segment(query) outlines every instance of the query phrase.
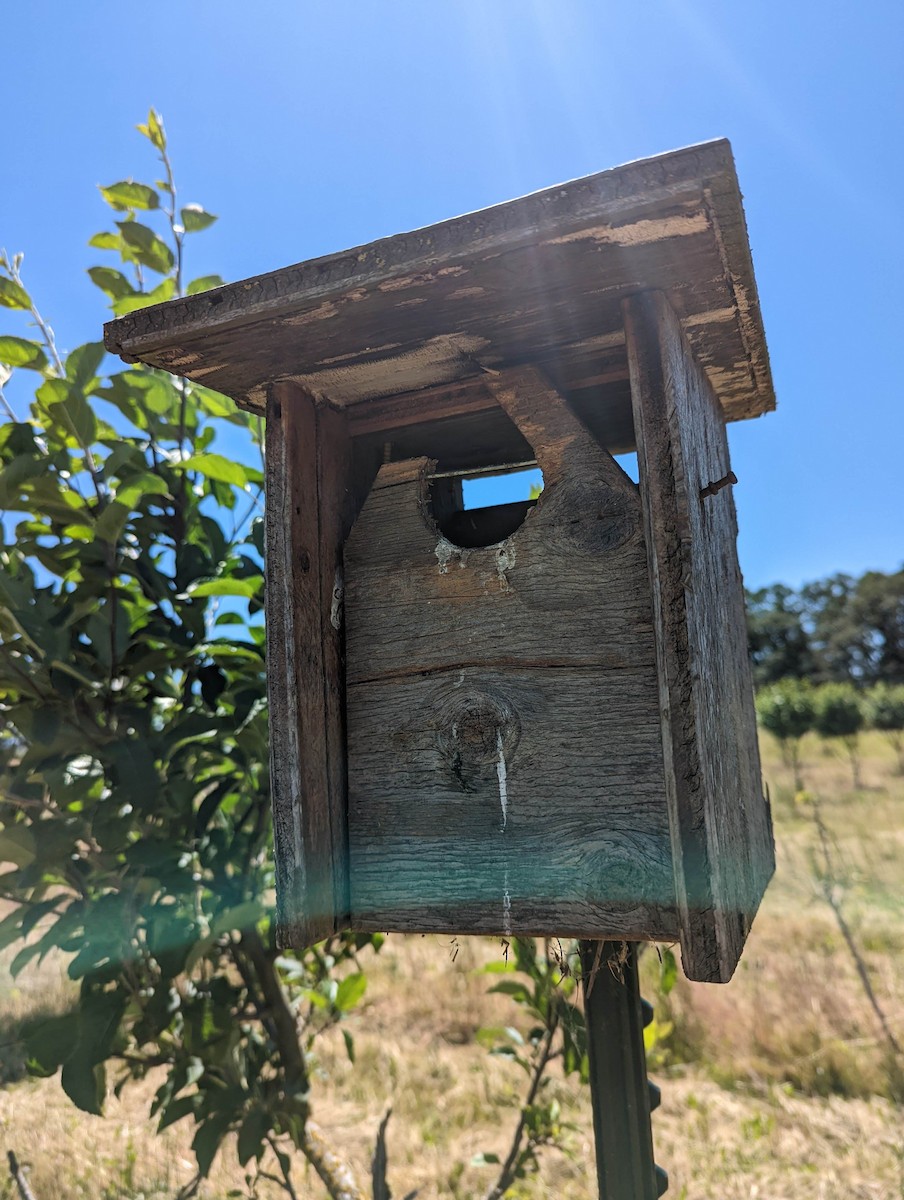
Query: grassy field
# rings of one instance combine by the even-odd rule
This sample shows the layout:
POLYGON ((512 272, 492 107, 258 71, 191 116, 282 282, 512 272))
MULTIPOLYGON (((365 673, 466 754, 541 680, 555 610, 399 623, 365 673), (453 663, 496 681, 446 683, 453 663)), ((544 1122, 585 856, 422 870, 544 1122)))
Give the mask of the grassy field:
MULTIPOLYGON (((904 1127, 901 1078, 829 899, 847 922, 880 1006, 899 1042, 904 1039, 904 778, 895 774, 893 754, 879 734, 863 738, 862 788, 853 792, 849 763, 814 738, 805 740, 803 758, 807 796, 794 796, 789 773, 769 740, 763 748, 777 834, 778 867, 735 980, 724 988, 680 982, 666 999, 657 995, 656 955, 646 954, 646 993, 674 1029, 652 1052, 652 1072, 664 1094, 653 1124, 657 1159, 670 1173, 669 1197, 778 1200, 904 1197, 904 1127), (817 810, 827 830, 831 860, 827 871, 815 820, 817 810)), ((516 1020, 505 998, 489 995, 478 967, 501 953, 497 943, 391 937, 370 968, 367 998, 350 1023, 358 1049, 357 1067, 349 1066, 339 1034, 322 1047, 316 1079, 315 1117, 365 1181, 377 1126, 390 1105, 390 1179, 396 1198, 417 1186, 419 1199, 482 1197, 494 1179, 493 1168, 470 1165, 480 1152, 505 1153, 518 1116, 525 1077, 513 1065, 486 1054, 475 1038, 480 1027, 516 1020)), ((145 1115, 154 1080, 110 1102, 103 1120, 75 1111, 56 1080, 18 1080, 16 1032, 35 1009, 62 1009, 72 996, 62 961, 48 962, 39 972, 12 980, 0 961, 0 1144, 28 1163, 36 1200, 170 1199, 191 1176, 190 1129, 177 1125, 158 1137, 145 1115)), ((573 1079, 550 1083, 562 1107, 568 1153, 548 1150, 541 1174, 512 1196, 588 1199, 595 1195, 588 1096, 573 1079)), ((199 1195, 220 1198, 245 1184, 229 1145, 199 1195)), ((320 1183, 299 1164, 296 1181, 300 1196, 322 1197, 320 1183)), ((0 1182, 1 1200, 14 1195, 11 1183, 0 1182)), ((263 1184, 259 1197, 278 1195, 263 1184)))

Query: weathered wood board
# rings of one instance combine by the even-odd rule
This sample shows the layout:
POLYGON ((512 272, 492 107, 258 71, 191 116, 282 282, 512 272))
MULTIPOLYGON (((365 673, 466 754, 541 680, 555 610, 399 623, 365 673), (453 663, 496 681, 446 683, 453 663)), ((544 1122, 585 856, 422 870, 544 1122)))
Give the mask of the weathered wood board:
POLYGON ((345 549, 351 920, 357 928, 660 938, 675 937, 677 928, 658 708, 653 627, 640 503, 636 488, 536 372, 521 372, 494 383, 499 401, 533 446, 547 483, 538 503, 515 533, 500 544, 460 551, 439 533, 429 510, 428 460, 383 466, 345 549))
POLYGON ((690 979, 725 980, 731 977, 774 864, 770 817, 762 786, 746 635, 743 589, 736 551, 737 524, 731 485, 725 485, 730 469, 724 419, 708 381, 696 361, 666 296, 650 291, 625 301, 625 317, 655 619, 666 779, 681 926, 683 966, 690 979))
POLYGON ((628 164, 464 216, 131 314, 108 325, 104 337, 110 350, 187 377, 231 395, 244 406, 261 411, 269 381, 288 377, 338 407, 353 407, 407 394, 416 410, 429 388, 476 383, 470 394, 479 404, 481 373, 530 362, 538 364, 574 402, 597 402, 601 363, 610 350, 623 348, 620 302, 642 286, 666 289, 730 420, 769 411, 774 402, 738 184, 728 142, 715 141, 628 164))
POLYGON ((279 936, 285 946, 308 945, 345 926, 348 906, 344 700, 339 609, 341 598, 341 549, 353 515, 350 445, 344 415, 319 405, 292 384, 275 384, 270 392, 266 428, 266 618, 271 777, 277 885, 279 936))

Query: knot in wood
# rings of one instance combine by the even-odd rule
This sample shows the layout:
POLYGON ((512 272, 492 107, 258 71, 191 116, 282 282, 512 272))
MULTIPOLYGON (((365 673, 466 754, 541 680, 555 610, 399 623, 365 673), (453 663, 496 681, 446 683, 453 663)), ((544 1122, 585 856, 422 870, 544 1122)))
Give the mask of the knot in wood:
POLYGON ((584 553, 596 555, 616 550, 632 538, 638 527, 638 506, 631 503, 629 498, 609 489, 587 486, 586 482, 577 479, 560 485, 560 493, 556 498, 554 523, 548 527, 548 534, 584 553))
POLYGON ((520 719, 504 696, 463 688, 444 697, 440 704, 437 731, 438 748, 458 786, 465 791, 475 791, 495 777, 500 758, 507 761, 517 748, 521 733, 520 719))

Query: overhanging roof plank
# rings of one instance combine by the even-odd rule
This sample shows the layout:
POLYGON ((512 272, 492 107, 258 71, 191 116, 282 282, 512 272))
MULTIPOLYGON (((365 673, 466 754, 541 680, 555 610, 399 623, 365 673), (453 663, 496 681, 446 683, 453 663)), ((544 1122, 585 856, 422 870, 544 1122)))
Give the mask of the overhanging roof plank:
POLYGON ((290 377, 338 407, 348 407, 477 379, 482 372, 533 363, 553 364, 562 377, 578 374, 596 346, 622 340, 620 304, 623 296, 652 287, 666 292, 730 420, 761 414, 775 406, 742 205, 729 144, 721 140, 632 163, 442 223, 131 314, 105 327, 106 346, 125 357, 180 374, 229 394, 246 407, 260 407, 267 383, 290 377))

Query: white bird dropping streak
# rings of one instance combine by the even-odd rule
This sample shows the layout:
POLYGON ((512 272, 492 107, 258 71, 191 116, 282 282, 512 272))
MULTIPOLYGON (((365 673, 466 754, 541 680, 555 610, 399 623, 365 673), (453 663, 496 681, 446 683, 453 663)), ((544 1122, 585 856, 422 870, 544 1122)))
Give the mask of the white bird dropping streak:
POLYGON ((502 731, 498 728, 497 733, 497 772, 502 819, 500 829, 501 833, 505 831, 507 822, 507 809, 508 805, 507 788, 507 771, 504 753, 502 731))
MULTIPOLYGON (((502 818, 499 832, 506 832, 508 799, 507 792, 507 771, 504 752, 502 730, 497 728, 497 774, 502 818)), ((509 872, 507 867, 504 874, 504 886, 502 916, 503 933, 505 937, 511 938, 512 934, 511 917, 511 899, 509 889, 509 872)))

